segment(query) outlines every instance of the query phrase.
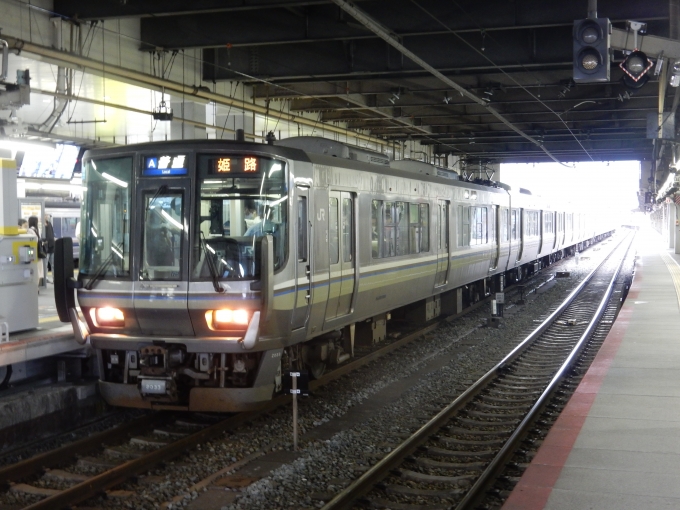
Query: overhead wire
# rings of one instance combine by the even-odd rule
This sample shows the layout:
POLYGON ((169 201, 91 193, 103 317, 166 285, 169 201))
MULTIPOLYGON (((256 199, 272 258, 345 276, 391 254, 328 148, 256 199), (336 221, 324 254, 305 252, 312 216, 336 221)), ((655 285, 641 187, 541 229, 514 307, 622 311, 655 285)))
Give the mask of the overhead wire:
MULTIPOLYGON (((485 54, 447 25, 418 3, 417 0, 411 0, 411 2, 448 31, 455 36, 474 51, 481 56, 508 78, 532 97, 536 101, 557 117, 564 125, 567 130, 589 158, 593 161, 596 161, 583 145, 562 117, 523 85, 485 54)), ((455 0, 451 0, 456 6, 476 23, 481 30, 484 30, 455 0)), ((490 34, 485 29, 485 34, 492 40, 498 43, 490 34)), ((518 62, 523 69, 527 70, 522 64, 518 62)))

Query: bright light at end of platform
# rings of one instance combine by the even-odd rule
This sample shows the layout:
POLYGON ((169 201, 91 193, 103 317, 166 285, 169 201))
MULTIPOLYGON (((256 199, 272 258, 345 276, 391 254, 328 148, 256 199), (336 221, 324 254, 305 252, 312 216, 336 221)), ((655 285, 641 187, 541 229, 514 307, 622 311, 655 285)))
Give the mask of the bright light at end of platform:
POLYGON ((520 188, 528 189, 535 196, 542 196, 555 209, 562 207, 576 208, 584 212, 597 214, 602 218, 608 218, 623 224, 629 223, 632 213, 639 205, 637 194, 640 186, 640 161, 616 161, 614 162, 590 162, 568 163, 568 167, 555 163, 501 164, 500 181, 509 185, 517 192, 520 188))

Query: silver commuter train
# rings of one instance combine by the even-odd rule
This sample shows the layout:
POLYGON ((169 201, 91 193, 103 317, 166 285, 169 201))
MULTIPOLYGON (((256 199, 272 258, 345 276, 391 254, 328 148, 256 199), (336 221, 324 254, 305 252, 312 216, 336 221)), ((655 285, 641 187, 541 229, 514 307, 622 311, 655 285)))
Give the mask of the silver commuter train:
POLYGON ((71 266, 68 242, 57 245, 55 295, 61 319, 72 323, 78 339, 91 342, 98 355, 101 394, 112 405, 204 411, 243 411, 269 399, 281 388, 282 370, 308 368, 317 378, 329 364, 338 364, 353 355, 354 344, 384 339, 390 316, 425 321, 461 308, 503 288, 505 278, 516 280, 609 234, 613 230, 576 211, 555 211, 531 194, 511 192, 507 186, 459 181, 456 173, 415 161, 389 162, 386 156, 322 138, 300 137, 283 140, 274 145, 204 140, 161 142, 87 151, 84 158, 80 270, 77 281, 69 277, 71 266), (75 311, 74 288, 83 318, 75 311))

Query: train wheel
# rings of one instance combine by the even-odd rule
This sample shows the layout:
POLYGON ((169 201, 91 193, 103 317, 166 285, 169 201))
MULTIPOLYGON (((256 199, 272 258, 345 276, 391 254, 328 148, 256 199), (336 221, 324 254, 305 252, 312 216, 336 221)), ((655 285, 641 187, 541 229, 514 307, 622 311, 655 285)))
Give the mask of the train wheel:
POLYGON ((8 388, 9 383, 12 373, 12 365, 7 365, 0 368, 0 390, 8 388))
POLYGON ((317 361, 307 365, 310 373, 314 379, 318 379, 322 377, 325 373, 327 364, 323 361, 317 361))

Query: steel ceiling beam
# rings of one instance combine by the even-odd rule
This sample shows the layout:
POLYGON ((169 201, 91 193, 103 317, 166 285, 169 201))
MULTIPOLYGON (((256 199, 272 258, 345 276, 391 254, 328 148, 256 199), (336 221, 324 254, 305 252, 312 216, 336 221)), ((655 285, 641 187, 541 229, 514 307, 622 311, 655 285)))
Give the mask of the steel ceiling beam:
MULTIPOLYGON (((40 60, 48 61, 57 65, 66 67, 89 73, 155 90, 164 90, 168 93, 174 93, 180 96, 184 95, 190 101, 195 100, 211 102, 220 105, 229 106, 250 112, 306 126, 319 128, 323 125, 323 130, 347 136, 348 130, 332 124, 326 124, 294 114, 271 110, 263 106, 204 90, 194 86, 156 77, 148 74, 65 52, 9 36, 2 36, 8 43, 11 50, 20 53, 27 53, 40 60)), ((384 144, 385 140, 353 131, 351 135, 362 141, 378 144, 384 144)))

